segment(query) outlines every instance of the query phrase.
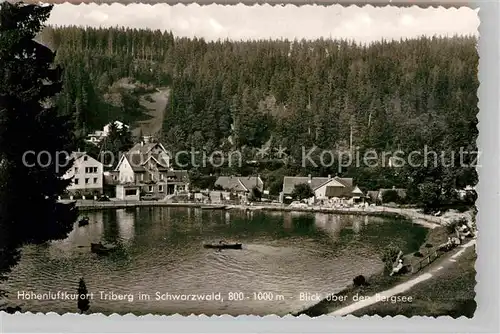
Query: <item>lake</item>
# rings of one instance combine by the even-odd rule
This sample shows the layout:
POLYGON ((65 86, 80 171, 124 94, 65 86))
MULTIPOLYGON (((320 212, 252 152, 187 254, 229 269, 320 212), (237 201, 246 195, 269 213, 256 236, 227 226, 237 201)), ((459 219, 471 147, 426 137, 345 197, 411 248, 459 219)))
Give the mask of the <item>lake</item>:
POLYGON ((424 227, 396 219, 375 217, 308 213, 209 210, 175 207, 143 207, 131 209, 109 210, 84 213, 90 218, 90 224, 82 227, 76 226, 67 239, 43 245, 23 247, 21 260, 0 288, 7 290, 9 305, 20 305, 23 311, 40 312, 78 312, 76 300, 18 299, 18 293, 31 292, 43 294, 61 292, 76 293, 80 277, 84 277, 89 292, 94 294, 90 303, 90 312, 127 314, 229 314, 284 315, 313 305, 317 301, 300 299, 300 293, 333 293, 343 289, 358 275, 368 276, 381 270, 383 266, 380 256, 385 246, 391 242, 401 247, 405 253, 416 250, 425 239, 427 231, 424 227), (219 242, 219 240, 243 242, 243 250, 217 250, 203 248, 204 242, 219 242), (100 241, 119 244, 117 249, 113 254, 99 255, 90 252, 90 243, 100 241), (133 299, 116 300, 116 295, 132 295, 133 299), (225 300, 208 300, 219 294, 225 300), (180 300, 189 298, 206 300, 180 300))

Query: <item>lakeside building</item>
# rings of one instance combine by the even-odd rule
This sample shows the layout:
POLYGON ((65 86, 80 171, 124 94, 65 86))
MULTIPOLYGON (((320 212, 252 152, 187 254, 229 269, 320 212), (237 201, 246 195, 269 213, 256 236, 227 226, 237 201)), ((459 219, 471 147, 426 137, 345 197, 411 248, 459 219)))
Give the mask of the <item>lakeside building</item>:
POLYGON ((72 183, 67 187, 67 191, 70 195, 95 196, 102 194, 103 190, 103 164, 85 152, 76 151, 71 154, 71 159, 73 159, 73 164, 63 177, 65 179, 72 179, 72 183))
POLYGON ((294 177, 285 175, 283 183, 283 189, 280 195, 280 202, 292 199, 292 194, 296 186, 300 184, 308 184, 314 193, 314 200, 326 200, 334 198, 345 199, 355 202, 362 200, 364 196, 363 192, 358 187, 353 185, 353 178, 343 178, 336 176, 332 178, 330 174, 328 177, 312 177, 310 173, 307 177, 297 176, 294 177))
POLYGON ((122 199, 129 196, 136 196, 133 189, 137 189, 141 195, 146 194, 162 200, 166 196, 189 192, 189 178, 186 170, 176 170, 171 167, 170 162, 170 155, 161 143, 151 142, 146 138, 133 147, 126 153, 122 155, 115 169, 111 174, 113 179, 116 184, 116 197, 122 199))
MULTIPOLYGON (((214 184, 216 188, 219 188, 223 190, 228 193, 236 194, 240 198, 246 198, 250 195, 253 188, 256 187, 263 194, 264 184, 260 176, 247 176, 243 177, 239 176, 219 176, 214 184)), ((225 196, 228 197, 227 193, 225 196)))

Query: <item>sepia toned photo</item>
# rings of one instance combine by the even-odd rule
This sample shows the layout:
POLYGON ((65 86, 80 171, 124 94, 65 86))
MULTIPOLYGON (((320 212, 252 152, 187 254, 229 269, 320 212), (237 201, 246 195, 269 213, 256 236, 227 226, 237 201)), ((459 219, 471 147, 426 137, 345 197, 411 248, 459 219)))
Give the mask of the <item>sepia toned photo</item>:
POLYGON ((477 214, 478 151, 478 11, 469 8, 320 6, 124 5, 29 4, 4 2, 0 4, 0 212, 0 310, 7 312, 160 315, 223 315, 392 316, 473 317, 475 310, 477 214))

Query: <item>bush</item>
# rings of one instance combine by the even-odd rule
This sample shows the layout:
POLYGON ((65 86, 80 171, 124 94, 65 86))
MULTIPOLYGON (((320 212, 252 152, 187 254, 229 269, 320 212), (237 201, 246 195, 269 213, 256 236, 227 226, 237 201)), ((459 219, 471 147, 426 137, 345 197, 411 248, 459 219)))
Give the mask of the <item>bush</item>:
POLYGON ((392 270, 393 265, 397 258, 400 252, 400 248, 393 245, 389 245, 384 251, 381 257, 381 259, 384 263, 385 264, 385 268, 389 270, 392 270))
POLYGON ((449 234, 454 234, 457 228, 465 224, 466 226, 467 224, 468 220, 464 217, 460 217, 460 218, 453 220, 450 224, 446 225, 446 229, 449 234))
POLYGON ((310 198, 314 196, 314 192, 311 188, 308 183, 304 183, 300 184, 296 184, 292 192, 292 197, 297 200, 309 199, 310 198))
POLYGON ((382 199, 384 203, 395 203, 399 204, 401 201, 401 199, 397 191, 395 190, 385 190, 387 191, 383 192, 382 199))
POLYGON ((353 283, 355 287, 365 286, 369 285, 366 280, 366 278, 362 275, 358 275, 353 279, 353 283))
POLYGON ((425 256, 420 252, 418 251, 413 254, 415 257, 418 257, 421 258, 425 256))

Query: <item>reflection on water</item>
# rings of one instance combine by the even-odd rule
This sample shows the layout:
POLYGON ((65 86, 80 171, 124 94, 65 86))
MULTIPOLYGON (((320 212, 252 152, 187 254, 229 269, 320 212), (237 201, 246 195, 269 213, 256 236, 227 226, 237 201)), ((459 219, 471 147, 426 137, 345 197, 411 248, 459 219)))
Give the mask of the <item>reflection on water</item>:
POLYGON ((42 293, 53 291, 76 292, 79 278, 84 276, 88 290, 97 296, 91 303, 91 312, 148 314, 196 313, 215 314, 284 314, 302 309, 314 303, 313 301, 300 301, 298 297, 301 292, 334 293, 352 282, 352 278, 360 274, 369 275, 383 268, 379 255, 386 243, 395 242, 406 251, 414 250, 425 238, 425 229, 408 223, 372 217, 288 212, 271 213, 248 211, 203 210, 195 208, 167 208, 156 207, 127 210, 109 210, 89 213, 90 225, 82 227, 76 226, 67 239, 44 246, 27 246, 23 249, 21 261, 13 270, 5 286, 12 304, 21 306, 26 311, 39 312, 77 312, 76 301, 56 300, 17 300, 17 291, 31 291, 42 293), (173 294, 207 294, 220 291, 225 301, 187 301, 155 300, 156 291, 173 294), (227 301, 228 293, 241 292, 250 297, 258 291, 267 291, 284 296, 283 300, 270 301, 247 299, 240 301, 227 301), (203 243, 216 242, 221 239, 243 243, 245 249, 216 251, 202 248, 203 243), (99 256, 90 252, 90 243, 99 241, 117 244, 117 251, 106 256, 99 256), (131 293, 136 297, 133 302, 122 300, 105 300, 98 298, 100 291, 104 293, 131 293), (152 300, 137 300, 140 293, 150 295, 152 300))

